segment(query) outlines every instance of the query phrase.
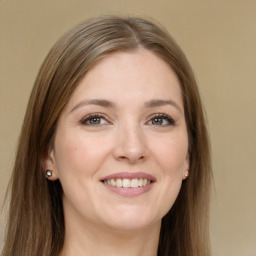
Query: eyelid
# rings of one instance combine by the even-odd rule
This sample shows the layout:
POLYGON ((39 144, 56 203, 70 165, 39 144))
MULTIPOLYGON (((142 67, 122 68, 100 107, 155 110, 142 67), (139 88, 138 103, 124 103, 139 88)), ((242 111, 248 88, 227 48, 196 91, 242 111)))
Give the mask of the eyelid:
POLYGON ((92 114, 85 115, 80 121, 80 122, 82 125, 93 126, 101 126, 111 124, 111 122, 109 118, 108 117, 107 118, 105 114, 101 113, 90 113, 92 114), (92 118, 102 118, 106 120, 107 124, 86 124, 86 120, 87 121, 92 118))
MULTIPOLYGON (((151 121, 153 120, 151 119, 158 118, 162 118, 168 121, 170 123, 167 125, 159 125, 157 126, 162 126, 164 127, 169 126, 173 126, 177 123, 175 121, 171 116, 164 113, 156 113, 154 114, 150 116, 149 116, 148 120, 149 119, 146 123, 146 124, 150 122, 151 121)), ((155 124, 150 124, 153 125, 155 124)))

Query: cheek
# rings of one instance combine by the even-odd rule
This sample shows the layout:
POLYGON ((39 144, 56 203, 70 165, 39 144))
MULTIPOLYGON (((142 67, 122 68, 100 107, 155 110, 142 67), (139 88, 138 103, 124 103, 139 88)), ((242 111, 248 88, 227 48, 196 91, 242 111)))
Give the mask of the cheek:
POLYGON ((87 135, 86 137, 82 135, 66 133, 66 134, 59 132, 56 137, 55 140, 54 156, 55 160, 57 174, 63 188, 65 205, 70 205, 68 204, 76 205, 75 209, 80 205, 86 205, 94 196, 91 192, 94 184, 97 182, 97 172, 106 154, 106 152, 102 150, 97 140, 87 135))
POLYGON ((188 162, 187 158, 188 144, 187 138, 186 134, 180 134, 180 136, 171 136, 164 139, 166 140, 159 141, 155 145, 153 154, 155 157, 158 167, 160 167, 159 185, 158 198, 155 200, 158 200, 158 206, 163 216, 168 212, 173 205, 179 193, 183 178, 184 170, 186 170, 188 162))
POLYGON ((172 176, 176 174, 178 175, 181 174, 188 163, 187 157, 188 149, 188 142, 187 137, 185 134, 181 134, 178 136, 172 136, 165 138, 165 139, 154 144, 155 146, 153 150, 154 150, 154 154, 159 165, 161 166, 163 171, 164 171, 165 175, 170 175, 172 176))
POLYGON ((93 140, 90 136, 76 136, 61 134, 61 133, 56 137, 55 144, 55 158, 57 171, 60 179, 67 177, 74 176, 78 179, 82 176, 92 175, 96 170, 99 163, 100 159, 102 159, 104 154, 100 146, 97 142, 97 140, 93 140))

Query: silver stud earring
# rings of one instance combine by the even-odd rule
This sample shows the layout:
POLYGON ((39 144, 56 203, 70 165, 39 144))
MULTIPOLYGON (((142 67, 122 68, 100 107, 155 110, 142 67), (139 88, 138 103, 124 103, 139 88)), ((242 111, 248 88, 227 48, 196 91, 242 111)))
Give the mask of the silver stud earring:
POLYGON ((45 173, 46 178, 50 178, 52 175, 52 171, 51 170, 47 170, 45 173))
POLYGON ((188 170, 184 176, 185 176, 186 179, 189 175, 189 171, 188 170))

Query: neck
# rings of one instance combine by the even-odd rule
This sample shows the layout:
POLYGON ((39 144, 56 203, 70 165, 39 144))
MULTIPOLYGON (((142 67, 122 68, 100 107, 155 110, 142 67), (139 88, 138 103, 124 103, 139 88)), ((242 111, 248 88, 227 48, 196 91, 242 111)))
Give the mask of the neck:
POLYGON ((114 230, 110 228, 106 227, 98 227, 87 222, 86 227, 70 225, 66 222, 66 226, 64 246, 60 256, 69 256, 74 255, 79 256, 83 256, 87 255, 94 256, 102 255, 107 256, 112 256, 119 255, 126 256, 130 255, 137 256, 156 256, 157 254, 158 243, 160 231, 161 222, 146 228, 138 230, 131 230, 127 231, 121 230, 114 230))

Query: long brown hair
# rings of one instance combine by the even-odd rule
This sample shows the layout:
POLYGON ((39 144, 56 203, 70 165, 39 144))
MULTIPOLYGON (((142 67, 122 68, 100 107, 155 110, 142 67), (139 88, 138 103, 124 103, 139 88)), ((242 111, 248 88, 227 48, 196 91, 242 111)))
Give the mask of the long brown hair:
POLYGON ((158 255, 165 256, 169 255, 182 256, 211 256, 209 237, 209 200, 211 177, 211 170, 208 138, 202 106, 196 82, 191 68, 185 56, 180 48, 166 31, 153 23, 139 18, 124 18, 113 16, 107 16, 88 21, 76 27, 63 36, 50 51, 43 64, 36 79, 29 101, 19 141, 15 163, 12 176, 10 194, 11 198, 6 239, 2 254, 2 256, 55 256, 59 254, 63 245, 65 230, 62 203, 62 188, 59 181, 51 182, 45 178, 42 160, 52 146, 57 122, 62 111, 76 87, 87 72, 96 62, 115 51, 132 51, 140 47, 150 50, 167 62, 176 73, 180 81, 182 93, 189 140, 190 173, 189 178, 184 181, 177 199, 168 214, 163 218, 159 242, 158 255))

